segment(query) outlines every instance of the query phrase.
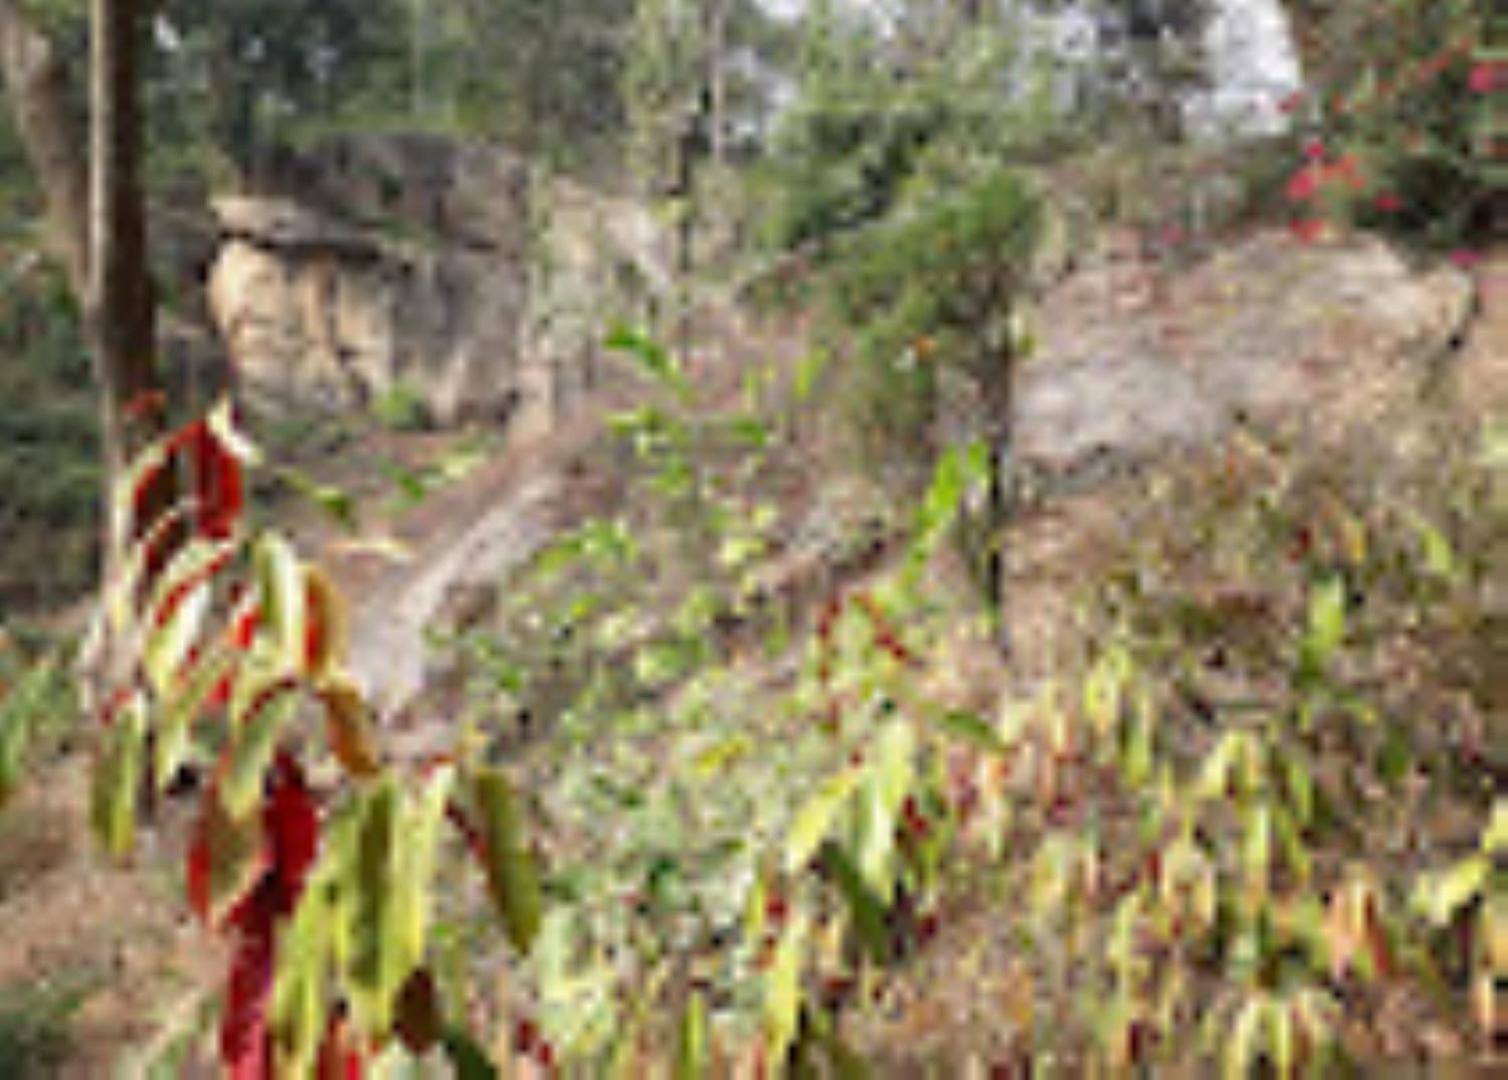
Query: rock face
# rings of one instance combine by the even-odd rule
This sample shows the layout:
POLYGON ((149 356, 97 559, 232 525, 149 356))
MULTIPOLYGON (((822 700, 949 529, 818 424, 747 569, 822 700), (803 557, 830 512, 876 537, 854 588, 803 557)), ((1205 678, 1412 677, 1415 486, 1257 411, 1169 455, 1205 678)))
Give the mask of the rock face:
POLYGON ((581 384, 592 381, 601 322, 616 310, 627 315, 653 292, 660 277, 653 260, 657 245, 650 216, 637 207, 563 182, 535 183, 527 163, 505 151, 431 136, 345 138, 284 166, 280 188, 299 191, 298 200, 273 194, 221 198, 213 204, 223 241, 208 281, 211 314, 229 349, 238 384, 253 407, 349 410, 401 393, 438 426, 478 418, 546 424, 581 384))
POLYGON ((1238 243, 1188 272, 1171 274, 1128 252, 1111 253, 1052 292, 1043 304, 1039 350, 1021 369, 1016 424, 1020 457, 1048 474, 1073 472, 1102 461, 1136 459, 1157 451, 1207 441, 1245 417, 1281 422, 1323 437, 1351 424, 1369 423, 1384 404, 1416 391, 1466 322, 1473 299, 1469 276, 1449 266, 1418 273, 1379 239, 1363 239, 1306 247, 1275 231, 1238 243))

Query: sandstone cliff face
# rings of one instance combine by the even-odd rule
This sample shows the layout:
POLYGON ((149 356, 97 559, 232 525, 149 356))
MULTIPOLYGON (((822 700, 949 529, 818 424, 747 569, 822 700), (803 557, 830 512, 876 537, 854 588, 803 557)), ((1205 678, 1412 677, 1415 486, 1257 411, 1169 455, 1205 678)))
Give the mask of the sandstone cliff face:
POLYGON ((602 324, 614 315, 631 316, 662 288, 656 225, 636 204, 560 181, 539 182, 524 161, 504 151, 432 137, 345 139, 287 167, 284 188, 298 191, 298 199, 272 194, 221 198, 213 203, 222 241, 208 280, 211 315, 229 350, 237 384, 253 408, 357 410, 398 392, 416 401, 435 425, 472 420, 511 421, 522 427, 544 427, 598 376, 602 324))

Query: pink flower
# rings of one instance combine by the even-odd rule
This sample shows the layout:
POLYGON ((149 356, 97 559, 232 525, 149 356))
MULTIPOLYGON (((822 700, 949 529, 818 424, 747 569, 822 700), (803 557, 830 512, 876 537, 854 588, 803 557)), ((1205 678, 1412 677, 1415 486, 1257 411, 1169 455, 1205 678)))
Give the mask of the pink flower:
POLYGON ((1289 201, 1302 202, 1311 200, 1318 192, 1320 177, 1318 172, 1313 167, 1304 167, 1295 172, 1290 178, 1285 188, 1285 196, 1289 201))
POLYGON ((1318 162, 1324 159, 1326 152, 1323 142, 1319 140, 1311 140, 1305 146, 1303 152, 1305 158, 1312 162, 1318 162))
POLYGON ((1375 209, 1383 213, 1394 213, 1401 209, 1402 201, 1396 193, 1390 192, 1378 193, 1374 200, 1375 209))
POLYGON ((1455 265, 1465 270, 1478 264, 1482 257, 1480 252, 1466 249, 1457 249, 1450 254, 1450 261, 1455 265))
POLYGON ((1471 90, 1476 93, 1485 94, 1491 92, 1498 83, 1498 74, 1497 65, 1489 62, 1482 62, 1474 65, 1469 74, 1468 81, 1471 90))
POLYGON ((1296 111, 1304 103, 1305 95, 1302 91, 1296 91, 1280 99, 1277 103, 1277 109, 1284 114, 1290 114, 1296 111))

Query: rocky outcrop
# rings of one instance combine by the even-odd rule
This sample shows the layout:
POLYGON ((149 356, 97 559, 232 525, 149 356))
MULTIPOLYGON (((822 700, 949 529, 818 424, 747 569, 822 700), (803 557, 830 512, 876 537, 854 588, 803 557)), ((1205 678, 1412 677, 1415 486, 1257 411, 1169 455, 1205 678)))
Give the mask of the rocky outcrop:
POLYGON ((546 426, 599 372, 598 344, 605 319, 637 309, 661 287, 654 222, 640 207, 563 181, 536 182, 527 163, 505 151, 430 136, 347 138, 282 166, 283 180, 270 194, 220 198, 212 204, 223 240, 210 274, 208 294, 213 319, 227 344, 238 384, 253 407, 349 410, 401 393, 439 426, 474 419, 513 421, 523 427, 546 426))
POLYGON ((1385 405, 1419 389, 1446 357, 1452 337, 1462 332, 1473 302, 1470 276, 1449 265, 1420 273, 1381 240, 1365 237, 1307 247, 1278 232, 1255 235, 1186 272, 1172 273, 1127 250, 1113 252, 1053 291, 1042 304, 1038 353, 1024 364, 1018 386, 1018 452, 1027 465, 1049 474, 1069 473, 1209 440, 1243 418, 1283 423, 1322 437, 1375 421, 1385 405))

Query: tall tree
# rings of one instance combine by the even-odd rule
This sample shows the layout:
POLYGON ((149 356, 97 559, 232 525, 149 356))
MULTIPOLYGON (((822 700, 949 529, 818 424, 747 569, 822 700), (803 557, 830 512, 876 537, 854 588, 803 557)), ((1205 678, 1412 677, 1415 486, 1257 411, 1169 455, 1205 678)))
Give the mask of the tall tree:
POLYGON ((142 22, 140 0, 92 0, 91 23, 93 37, 89 96, 91 113, 88 287, 84 310, 103 398, 102 419, 107 472, 114 476, 140 433, 154 434, 162 407, 156 405, 162 388, 156 368, 155 313, 147 256, 146 217, 141 175, 143 139, 140 75, 142 22))
MULTIPOLYGON (((92 38, 89 89, 91 138, 83 139, 68 104, 67 74, 51 42, 15 4, 0 2, 0 60, 18 131, 46 198, 49 245, 62 263, 85 320, 100 397, 99 417, 107 481, 104 571, 110 573, 123 537, 110 517, 108 488, 137 441, 160 432, 164 397, 157 369, 153 297, 147 265, 145 211, 141 179, 142 121, 139 74, 143 23, 139 0, 92 0, 90 11, 92 38), (90 160, 79 151, 87 144, 90 160)), ((141 520, 151 521, 172 499, 171 475, 162 471, 141 495, 141 520)))
POLYGON ((46 210, 48 247, 62 265, 76 298, 83 303, 88 285, 88 168, 80 134, 69 106, 67 75, 54 44, 22 10, 7 0, 0 0, 0 63, 17 131, 43 194, 46 210))

